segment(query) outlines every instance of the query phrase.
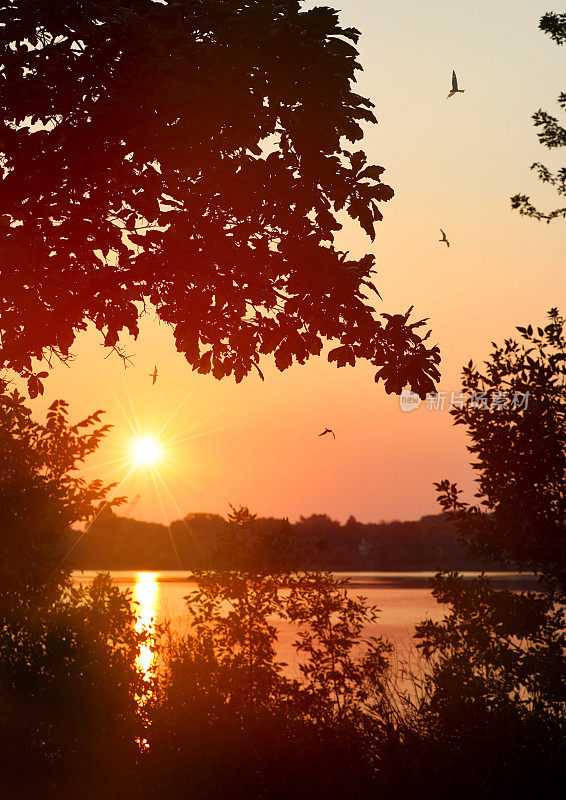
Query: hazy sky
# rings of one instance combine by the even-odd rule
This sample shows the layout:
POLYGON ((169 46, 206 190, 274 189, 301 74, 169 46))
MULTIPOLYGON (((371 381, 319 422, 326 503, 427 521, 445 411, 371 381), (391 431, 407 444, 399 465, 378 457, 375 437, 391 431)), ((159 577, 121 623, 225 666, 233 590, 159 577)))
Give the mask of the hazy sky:
MULTIPOLYGON (((341 3, 343 24, 362 30, 359 91, 374 100, 379 125, 369 130, 364 144, 369 160, 387 168, 383 178, 393 186, 397 196, 384 207, 375 245, 349 226, 339 244, 356 252, 376 252, 383 311, 400 312, 415 304, 415 314, 427 317, 443 357, 440 391, 458 390, 460 367, 472 357, 479 362, 489 353, 490 342, 510 335, 517 324, 542 322, 551 305, 566 307, 565 247, 566 223, 557 219, 551 226, 520 217, 510 209, 509 196, 522 191, 545 208, 555 207, 557 198, 540 186, 528 165, 539 159, 552 166, 558 163, 538 142, 529 116, 540 107, 557 114, 556 98, 566 87, 566 53, 537 29, 540 16, 547 10, 563 11, 563 5, 533 0, 388 0, 351 0, 341 3), (446 100, 453 67, 466 93, 446 100), (438 243, 440 226, 448 233, 450 249, 438 243)), ((104 463, 128 455, 134 415, 144 433, 155 435, 184 401, 161 438, 186 440, 167 448, 159 495, 145 470, 135 469, 119 491, 139 500, 127 510, 133 517, 164 522, 194 511, 226 513, 229 504, 246 504, 257 514, 296 517, 322 511, 344 520, 351 514, 361 520, 410 519, 438 511, 431 482, 446 477, 457 480, 471 493, 472 483, 464 432, 452 426, 448 411, 419 409, 409 415, 400 411, 398 398, 374 383, 371 366, 337 369, 322 358, 280 373, 266 362, 264 384, 255 373, 239 385, 194 374, 176 352, 170 330, 147 317, 138 341, 125 343, 135 365, 126 370, 116 357, 107 358, 97 334, 89 333, 78 339, 72 368, 57 367, 47 382, 45 399, 33 404, 38 414, 57 396, 69 400, 74 418, 102 407, 115 428, 85 474, 121 482, 131 465, 104 463), (336 439, 316 436, 327 425, 336 431, 336 439), (154 388, 148 375, 157 363, 160 376, 154 388)))

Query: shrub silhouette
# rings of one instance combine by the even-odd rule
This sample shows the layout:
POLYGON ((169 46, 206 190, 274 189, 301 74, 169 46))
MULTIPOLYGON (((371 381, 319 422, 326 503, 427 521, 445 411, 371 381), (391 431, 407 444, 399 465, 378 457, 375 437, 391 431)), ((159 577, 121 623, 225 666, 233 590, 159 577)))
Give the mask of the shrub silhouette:
POLYGON ((421 700, 397 729, 402 755, 418 777, 422 797, 435 797, 439 779, 451 791, 461 785, 464 797, 533 796, 539 789, 542 774, 548 785, 561 785, 566 775, 566 647, 564 534, 566 521, 565 492, 566 469, 565 358, 564 318, 553 308, 545 328, 520 327, 523 345, 510 338, 495 349, 481 371, 470 362, 463 372, 463 388, 469 400, 452 411, 456 423, 467 426, 478 477, 477 506, 464 502, 456 485, 445 479, 437 484, 441 506, 453 516, 464 541, 475 551, 495 559, 510 569, 532 569, 540 580, 535 591, 521 593, 495 589, 485 576, 468 582, 456 573, 438 573, 433 582, 433 595, 450 609, 442 622, 426 621, 417 626, 416 640, 430 667, 421 686, 421 700), (494 398, 508 397, 508 404, 491 408, 494 398), (514 408, 513 393, 530 396, 514 408), (435 763, 434 781, 427 774, 426 763, 435 763))
POLYGON ((251 798, 351 794, 370 797, 374 781, 367 730, 370 726, 370 684, 377 691, 387 672, 390 644, 378 638, 363 643, 360 631, 377 613, 361 599, 350 598, 331 574, 297 569, 301 554, 285 529, 275 537, 255 527, 255 519, 245 508, 235 509, 214 561, 229 560, 231 569, 195 572, 197 587, 186 599, 193 624, 189 636, 183 640, 173 637, 167 650, 166 669, 153 709, 149 748, 142 784, 156 796, 181 797, 189 790, 195 798, 251 798), (277 619, 297 624, 296 652, 302 657, 297 677, 284 673, 276 657, 277 619), (275 539, 278 558, 274 563, 271 547, 275 539), (281 541, 288 543, 283 557, 281 541))
POLYGON ((137 630, 137 618, 129 595, 112 586, 109 575, 99 575, 89 587, 74 587, 61 549, 71 524, 86 521, 112 500, 107 496, 112 487, 97 481, 86 483, 76 472, 85 456, 94 451, 108 427, 98 425, 101 411, 72 426, 68 421, 68 407, 62 400, 51 405, 44 425, 33 420, 19 393, 2 391, 0 401, 0 755, 3 790, 14 796, 35 797, 77 795, 98 797, 106 784, 105 796, 136 766, 144 724, 138 702, 150 689, 136 661, 141 647, 147 640, 147 633, 137 630))

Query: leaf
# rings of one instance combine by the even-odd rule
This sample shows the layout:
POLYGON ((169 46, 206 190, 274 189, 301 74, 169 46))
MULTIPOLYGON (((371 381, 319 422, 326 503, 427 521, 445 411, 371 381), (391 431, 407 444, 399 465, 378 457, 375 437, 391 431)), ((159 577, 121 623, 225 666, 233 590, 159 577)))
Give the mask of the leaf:
POLYGON ((31 399, 35 399, 38 395, 39 391, 39 382, 36 377, 32 375, 27 381, 28 392, 31 399))
POLYGON ((348 57, 357 57, 359 54, 358 50, 352 45, 342 39, 332 37, 329 41, 331 42, 332 50, 336 53, 348 57))
POLYGON ((328 362, 336 362, 338 367, 342 367, 348 364, 351 366, 355 366, 355 356, 352 347, 348 345, 345 345, 332 349, 328 354, 328 362))
POLYGON ((350 154, 350 160, 352 168, 357 174, 366 162, 366 154, 360 150, 350 154))
POLYGON ((202 355, 199 360, 198 372, 201 374, 208 374, 211 368, 212 350, 209 350, 202 355))
POLYGON ((381 175, 386 169, 380 166, 372 165, 363 169, 358 175, 358 179, 367 178, 374 180, 379 181, 381 175))

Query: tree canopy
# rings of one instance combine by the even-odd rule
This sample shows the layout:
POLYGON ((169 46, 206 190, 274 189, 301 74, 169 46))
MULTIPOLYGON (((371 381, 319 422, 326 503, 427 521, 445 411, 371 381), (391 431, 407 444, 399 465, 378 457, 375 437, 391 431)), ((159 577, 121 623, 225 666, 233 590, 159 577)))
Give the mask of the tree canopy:
POLYGON ((0 366, 30 377, 41 359, 68 358, 75 336, 92 322, 103 335, 105 346, 117 348, 121 330, 137 336, 139 317, 148 303, 173 330, 177 348, 196 371, 241 379, 271 353, 279 370, 320 354, 326 341, 334 345, 327 358, 341 367, 367 358, 388 392, 399 392, 407 382, 423 397, 438 377, 439 348, 426 346, 419 330, 425 321, 409 322, 409 314, 377 315, 370 301, 375 256, 352 257, 335 246, 334 235, 349 215, 373 240, 382 205, 394 193, 381 179, 383 168, 369 163, 356 144, 363 137, 362 124, 376 122, 370 101, 352 91, 358 63, 358 30, 340 26, 337 12, 329 7, 306 8, 297 0, 198 0, 157 3, 150 0, 109 0, 85 4, 60 0, 16 0, 0 8, 0 149, 3 171, 0 195, 0 366))
POLYGON ((471 580, 455 573, 438 573, 432 581, 433 596, 449 609, 442 621, 428 619, 416 626, 416 642, 427 663, 423 701, 419 707, 418 727, 429 741, 440 743, 450 754, 446 761, 451 779, 462 774, 473 788, 470 796, 501 797, 511 777, 528 797, 534 795, 539 774, 554 774, 555 782, 563 779, 566 708, 566 565, 564 556, 566 479, 566 354, 565 321, 556 309, 551 309, 546 327, 518 327, 523 342, 510 338, 495 348, 481 369, 470 362, 463 372, 463 401, 451 411, 456 424, 466 425, 477 476, 477 505, 464 502, 456 485, 444 480, 437 484, 441 506, 453 516, 464 541, 472 550, 496 559, 506 567, 534 571, 539 580, 536 590, 522 591, 497 589, 485 575, 471 580))
MULTIPOLYGON (((540 108, 533 116, 534 124, 539 130, 538 137, 540 142, 549 149, 553 149, 566 146, 566 129, 560 124, 558 119, 540 108)), ((566 206, 545 213, 540 211, 530 202, 530 198, 523 194, 517 194, 511 198, 512 207, 519 210, 519 213, 539 220, 544 220, 548 223, 557 218, 566 218, 566 206)), ((541 19, 539 27, 558 45, 562 45, 566 40, 566 13, 547 12, 541 19)), ((562 167, 554 173, 543 164, 535 161, 530 168, 535 171, 542 182, 547 183, 555 187, 560 198, 566 196, 566 167, 562 167)), ((561 92, 558 98, 558 103, 562 110, 566 111, 566 92, 561 92)))
POLYGON ((523 343, 511 338, 495 348, 481 370, 470 362, 463 372, 463 388, 469 400, 451 411, 456 423, 465 425, 471 440, 469 449, 475 458, 473 466, 478 476, 478 496, 482 505, 470 505, 459 499, 460 490, 446 479, 437 485, 444 510, 456 512, 456 519, 467 541, 480 553, 515 568, 533 570, 557 586, 562 593, 566 592, 566 561, 564 547, 566 524, 566 322, 557 309, 551 309, 546 327, 517 327, 523 343))

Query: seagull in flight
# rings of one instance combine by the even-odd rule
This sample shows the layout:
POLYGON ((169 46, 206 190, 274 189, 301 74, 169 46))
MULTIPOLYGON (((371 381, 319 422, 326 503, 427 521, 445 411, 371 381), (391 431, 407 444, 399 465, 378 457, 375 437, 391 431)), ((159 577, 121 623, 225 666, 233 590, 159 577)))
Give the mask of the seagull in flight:
POLYGON ((153 378, 152 379, 152 385, 155 385, 157 378, 158 374, 157 367, 155 364, 154 369, 154 371, 148 375, 153 378))
POLYGON ((458 88, 458 83, 455 71, 453 69, 452 76, 452 88, 447 97, 448 100, 451 96, 452 96, 457 93, 464 93, 465 90, 462 90, 458 88))
POLYGON ((445 232, 441 229, 440 228, 441 235, 442 233, 442 238, 438 241, 441 242, 446 243, 447 247, 450 247, 450 243, 447 238, 445 232))
POLYGON ((323 436, 330 433, 333 437, 334 439, 336 438, 333 430, 326 428, 323 432, 319 434, 319 437, 323 436))

